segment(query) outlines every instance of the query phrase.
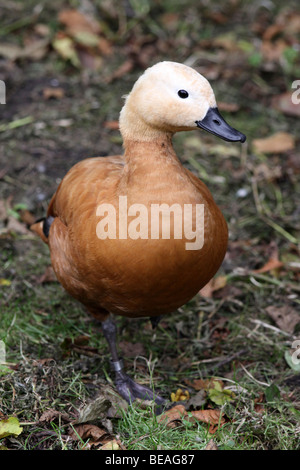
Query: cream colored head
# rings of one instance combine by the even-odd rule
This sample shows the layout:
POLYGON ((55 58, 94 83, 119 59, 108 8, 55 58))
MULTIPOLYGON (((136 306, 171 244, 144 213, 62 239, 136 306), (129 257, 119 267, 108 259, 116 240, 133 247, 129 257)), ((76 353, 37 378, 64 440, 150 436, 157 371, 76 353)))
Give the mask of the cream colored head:
POLYGON ((132 90, 126 98, 125 104, 120 114, 120 129, 124 139, 147 141, 166 133, 173 134, 179 131, 196 129, 203 126, 199 125, 211 109, 217 109, 214 93, 207 79, 190 67, 179 63, 165 61, 157 64, 147 69, 134 85, 132 90))
POLYGON ((120 116, 120 129, 125 138, 133 127, 135 136, 140 133, 145 134, 151 133, 151 130, 174 133, 178 131, 196 129, 195 121, 200 120, 205 116, 209 107, 215 107, 216 103, 213 91, 208 81, 201 75, 191 68, 182 64, 167 61, 161 62, 147 69, 142 76, 138 79, 129 95, 128 95, 120 116), (181 98, 178 93, 181 89, 188 93, 188 98, 181 98))

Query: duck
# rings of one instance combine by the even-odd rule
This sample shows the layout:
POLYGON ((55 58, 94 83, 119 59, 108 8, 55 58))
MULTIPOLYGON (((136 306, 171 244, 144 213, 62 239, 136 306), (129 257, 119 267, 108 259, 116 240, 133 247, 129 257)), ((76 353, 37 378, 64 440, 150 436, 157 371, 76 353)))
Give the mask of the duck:
POLYGON ((31 228, 49 247, 52 266, 58 280, 67 292, 81 303, 94 318, 101 322, 103 334, 109 346, 111 370, 114 374, 114 385, 121 396, 131 403, 137 398, 154 400, 159 407, 166 401, 151 388, 137 383, 127 374, 117 347, 117 329, 114 319, 115 315, 131 318, 149 317, 154 327, 163 315, 171 314, 195 296, 217 272, 225 256, 228 238, 227 224, 206 185, 182 164, 175 152, 172 142, 175 133, 185 131, 206 131, 228 142, 245 143, 246 136, 229 125, 219 112, 213 90, 207 79, 193 68, 177 62, 163 61, 151 66, 142 73, 125 99, 119 118, 119 127, 123 142, 123 153, 119 155, 87 158, 74 165, 63 178, 50 202, 46 216, 35 223, 31 228))

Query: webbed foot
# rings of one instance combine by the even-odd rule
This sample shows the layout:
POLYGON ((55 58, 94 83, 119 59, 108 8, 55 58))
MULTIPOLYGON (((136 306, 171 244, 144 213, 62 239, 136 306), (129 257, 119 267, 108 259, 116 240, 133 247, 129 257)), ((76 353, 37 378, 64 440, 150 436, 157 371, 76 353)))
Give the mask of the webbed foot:
POLYGON ((120 361, 111 362, 111 366, 115 372, 115 385, 119 393, 128 403, 132 403, 137 398, 145 400, 151 400, 155 402, 158 407, 162 407, 165 403, 167 401, 158 395, 151 389, 145 386, 141 385, 137 383, 126 374, 123 369, 123 365, 122 360, 118 360, 120 361))

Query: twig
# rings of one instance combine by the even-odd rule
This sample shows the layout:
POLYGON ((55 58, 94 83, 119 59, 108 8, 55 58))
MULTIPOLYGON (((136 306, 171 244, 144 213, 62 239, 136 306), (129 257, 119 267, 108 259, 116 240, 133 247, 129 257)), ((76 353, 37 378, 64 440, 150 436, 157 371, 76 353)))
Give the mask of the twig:
POLYGON ((291 334, 284 331, 272 325, 270 325, 260 320, 256 319, 250 319, 251 322, 256 324, 259 326, 264 326, 264 327, 272 330, 276 332, 276 333, 280 333, 286 336, 291 337, 291 334))
POLYGON ((264 382, 262 382, 254 378, 253 375, 249 372, 247 370, 243 365, 242 363, 240 364, 242 368, 249 377, 255 382, 263 386, 269 387, 269 384, 264 382))
POLYGON ((247 349, 243 349, 235 353, 230 356, 227 357, 223 360, 219 362, 219 363, 212 367, 213 369, 217 369, 230 362, 234 359, 242 355, 243 354, 247 353, 247 349))

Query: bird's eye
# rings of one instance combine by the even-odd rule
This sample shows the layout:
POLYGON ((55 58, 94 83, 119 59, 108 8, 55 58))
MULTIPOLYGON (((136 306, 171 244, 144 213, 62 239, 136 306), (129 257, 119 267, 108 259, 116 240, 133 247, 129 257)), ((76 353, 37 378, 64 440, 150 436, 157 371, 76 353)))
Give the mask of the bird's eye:
POLYGON ((178 92, 178 96, 181 98, 185 99, 186 98, 189 96, 188 92, 185 90, 179 90, 178 92))

